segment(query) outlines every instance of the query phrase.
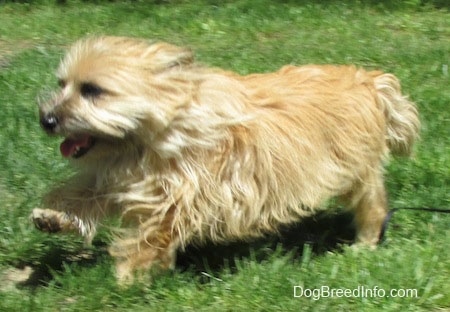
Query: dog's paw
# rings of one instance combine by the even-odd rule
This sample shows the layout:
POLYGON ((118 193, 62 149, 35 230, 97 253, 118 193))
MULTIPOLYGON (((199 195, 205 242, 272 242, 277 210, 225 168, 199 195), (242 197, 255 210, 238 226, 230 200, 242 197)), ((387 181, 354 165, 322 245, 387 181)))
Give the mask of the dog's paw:
POLYGON ((34 208, 30 217, 36 228, 41 231, 51 233, 55 233, 64 231, 65 232, 69 230, 73 230, 74 226, 65 213, 48 209, 44 209, 34 208))

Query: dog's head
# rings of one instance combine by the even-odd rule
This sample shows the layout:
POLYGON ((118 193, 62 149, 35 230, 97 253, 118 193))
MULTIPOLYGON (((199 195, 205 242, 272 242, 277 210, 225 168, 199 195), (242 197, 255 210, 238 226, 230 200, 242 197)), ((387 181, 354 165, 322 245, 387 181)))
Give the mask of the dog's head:
POLYGON ((47 133, 63 136, 65 138, 60 147, 63 156, 73 159, 97 159, 120 152, 120 147, 127 142, 136 142, 140 140, 150 140, 169 125, 179 109, 188 102, 190 84, 189 80, 183 81, 180 68, 191 65, 193 58, 189 50, 163 43, 150 43, 143 40, 117 37, 86 38, 74 44, 62 61, 57 74, 60 87, 51 100, 40 104, 40 123, 47 133))

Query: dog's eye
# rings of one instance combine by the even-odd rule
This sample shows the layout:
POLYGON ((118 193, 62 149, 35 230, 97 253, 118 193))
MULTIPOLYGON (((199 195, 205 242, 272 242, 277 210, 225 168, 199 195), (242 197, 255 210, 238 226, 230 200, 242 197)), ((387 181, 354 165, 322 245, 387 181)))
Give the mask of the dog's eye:
POLYGON ((93 98, 97 97, 103 93, 103 89, 96 85, 92 83, 82 83, 80 88, 80 92, 83 97, 88 98, 93 98))
POLYGON ((64 88, 66 85, 66 81, 62 79, 58 79, 58 85, 60 88, 64 88))

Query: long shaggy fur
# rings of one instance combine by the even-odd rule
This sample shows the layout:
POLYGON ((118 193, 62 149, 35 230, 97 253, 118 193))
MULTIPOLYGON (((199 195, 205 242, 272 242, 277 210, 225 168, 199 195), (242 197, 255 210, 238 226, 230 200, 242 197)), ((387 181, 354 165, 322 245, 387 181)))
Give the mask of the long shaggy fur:
POLYGON ((389 154, 409 155, 419 130, 418 114, 414 104, 401 94, 398 80, 394 75, 377 72, 370 72, 351 66, 286 66, 273 73, 244 76, 195 64, 190 50, 163 43, 150 43, 143 40, 113 37, 83 39, 74 45, 61 63, 58 73, 62 88, 52 100, 40 106, 41 121, 47 132, 65 137, 61 150, 78 167, 78 174, 62 186, 49 193, 44 200, 45 209, 34 209, 32 218, 40 229, 50 231, 76 230, 92 240, 96 226, 106 216, 115 214, 121 216, 124 231, 109 250, 117 259, 117 275, 122 281, 130 278, 136 270, 149 268, 156 263, 163 267, 172 267, 177 250, 190 243, 244 239, 275 231, 282 225, 294 222, 313 213, 332 197, 339 197, 354 211, 358 242, 371 245, 376 244, 386 212, 386 201, 383 180, 383 163, 389 154))

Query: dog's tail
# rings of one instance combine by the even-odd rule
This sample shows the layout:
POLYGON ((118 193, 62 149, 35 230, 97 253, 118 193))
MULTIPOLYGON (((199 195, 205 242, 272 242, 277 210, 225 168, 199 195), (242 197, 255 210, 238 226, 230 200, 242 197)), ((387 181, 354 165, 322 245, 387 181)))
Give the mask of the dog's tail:
POLYGON ((419 135, 420 122, 416 105, 401 94, 401 89, 399 81, 393 74, 379 74, 373 79, 379 100, 384 110, 387 122, 387 144, 391 152, 396 155, 403 156, 407 156, 411 154, 414 143, 419 135))

